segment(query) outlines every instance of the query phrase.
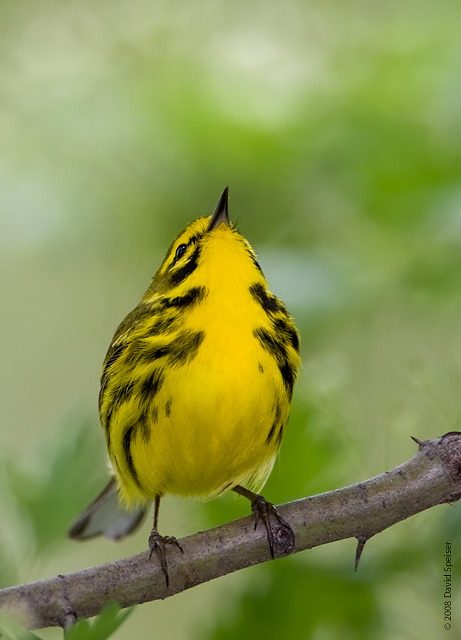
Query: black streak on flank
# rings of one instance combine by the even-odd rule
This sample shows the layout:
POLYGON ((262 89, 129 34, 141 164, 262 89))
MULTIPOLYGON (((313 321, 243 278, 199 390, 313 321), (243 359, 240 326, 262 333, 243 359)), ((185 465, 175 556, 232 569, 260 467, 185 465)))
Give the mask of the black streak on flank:
MULTIPOLYGON (((122 385, 119 385, 114 388, 110 407, 105 416, 102 416, 102 420, 105 430, 108 449, 110 446, 110 426, 113 413, 115 411, 125 402, 129 401, 133 392, 134 386, 134 382, 132 380, 122 385)), ((102 398, 105 391, 107 376, 103 381, 100 392, 100 408, 102 403, 102 398)))
POLYGON ((188 261, 180 268, 174 271, 173 272, 170 277, 171 283, 174 286, 178 285, 186 279, 197 268, 199 260, 200 254, 200 245, 198 245, 193 252, 190 257, 188 261))
POLYGON ((252 259, 255 266, 261 274, 261 275, 265 276, 264 275, 263 271, 257 259, 253 256, 252 255, 252 259))
POLYGON ((285 363, 279 364, 279 369, 286 389, 291 400, 295 378, 293 370, 288 361, 283 362, 285 363))
POLYGON ((144 443, 148 443, 150 439, 151 435, 151 431, 147 421, 147 415, 146 411, 143 411, 138 421, 138 424, 141 436, 144 443))
POLYGON ((164 381, 164 377, 157 368, 155 369, 142 381, 140 391, 141 398, 144 402, 148 403, 152 402, 155 397, 159 391, 164 381))
MULTIPOLYGON (((171 343, 161 346, 154 346, 145 350, 142 355, 142 361, 146 362, 150 362, 164 357, 172 366, 181 366, 191 361, 196 356, 198 349, 202 342, 205 336, 205 332, 193 332, 188 329, 177 334, 171 343)), ((144 391, 144 382, 142 391, 144 391)))
POLYGON ((112 404, 113 409, 117 408, 125 402, 129 401, 133 392, 134 388, 134 381, 130 380, 129 382, 119 385, 113 389, 112 404))
POLYGON ((274 423, 271 427, 266 439, 266 444, 270 444, 271 441, 275 432, 275 430, 277 426, 277 422, 274 422, 274 423))
POLYGON ((178 315, 173 315, 167 316, 163 314, 146 330, 146 336, 151 336, 156 335, 167 334, 173 332, 178 328, 180 323, 178 315))
POLYGON ((167 418, 169 418, 171 414, 172 397, 166 402, 165 407, 165 414, 167 418))
POLYGON ((258 369, 261 374, 263 374, 264 373, 264 369, 261 363, 259 361, 258 363, 258 369))
POLYGON ((101 378, 101 384, 99 394, 98 403, 99 411, 101 411, 101 409, 104 397, 105 391, 107 386, 108 376, 106 375, 101 378))
POLYGON ((263 348, 269 352, 276 361, 279 369, 286 389, 291 400, 295 378, 293 369, 289 363, 286 350, 283 344, 273 337, 269 332, 262 328, 258 328, 253 332, 260 342, 263 348))
POLYGON ((177 335, 174 342, 171 346, 171 351, 169 357, 169 359, 172 365, 180 366, 191 362, 197 354, 199 348, 205 337, 205 333, 202 331, 197 332, 187 331, 183 331, 177 335))
POLYGON ((118 345, 110 347, 107 354, 103 372, 102 376, 104 376, 109 368, 118 360, 123 353, 127 346, 127 343, 119 343, 118 345))
POLYGON ((106 357, 106 360, 101 378, 101 383, 99 395, 99 410, 102 404, 105 392, 110 375, 107 370, 121 357, 127 347, 127 343, 121 343, 114 347, 110 347, 110 348, 106 357))
POLYGON ((136 426, 129 426, 125 431, 123 438, 123 448, 127 464, 132 478, 140 489, 142 488, 139 481, 138 476, 133 460, 131 450, 131 446, 132 442, 136 436, 136 426))
POLYGON ((167 345, 159 346, 155 345, 145 349, 142 354, 141 358, 143 362, 151 362, 158 359, 162 358, 168 355, 171 351, 171 347, 168 343, 167 345))
POLYGON ((279 365, 287 360, 287 353, 283 343, 279 341, 271 335, 268 331, 263 328, 258 328, 253 331, 254 336, 258 339, 262 347, 272 355, 276 360, 279 365))
POLYGON ((152 419, 152 421, 154 424, 158 422, 158 407, 154 406, 151 411, 152 419))
POLYGON ((280 446, 283 438, 284 430, 284 424, 280 425, 279 431, 277 437, 277 445, 280 446))
POLYGON ((249 290, 254 299, 263 309, 267 314, 271 314, 275 313, 281 309, 281 305, 278 299, 274 296, 268 293, 267 289, 260 283, 256 283, 250 286, 249 290))
POLYGON ((272 322, 275 331, 280 334, 285 338, 289 340, 295 351, 299 353, 299 338, 297 333, 295 329, 291 326, 288 323, 285 319, 281 318, 275 318, 272 322))
POLYGON ((191 308, 200 302, 205 298, 207 291, 205 287, 193 287, 186 292, 183 296, 179 296, 174 298, 165 298, 162 302, 162 308, 179 308, 183 309, 186 308, 190 309, 191 308))

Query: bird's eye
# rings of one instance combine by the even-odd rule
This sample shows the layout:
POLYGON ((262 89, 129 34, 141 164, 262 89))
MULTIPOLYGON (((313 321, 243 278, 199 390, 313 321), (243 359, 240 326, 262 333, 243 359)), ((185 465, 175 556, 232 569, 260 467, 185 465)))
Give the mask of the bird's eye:
POLYGON ((174 262, 176 262, 184 255, 187 250, 187 245, 185 244, 180 244, 177 248, 176 250, 174 262))

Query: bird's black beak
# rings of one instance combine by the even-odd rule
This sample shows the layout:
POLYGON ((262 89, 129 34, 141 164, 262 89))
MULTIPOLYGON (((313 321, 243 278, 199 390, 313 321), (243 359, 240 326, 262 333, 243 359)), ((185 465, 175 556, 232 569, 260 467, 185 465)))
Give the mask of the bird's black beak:
POLYGON ((230 226, 230 223, 228 215, 228 186, 223 191, 218 202, 214 212, 211 217, 208 228, 207 227, 207 232, 214 230, 219 224, 224 223, 228 226, 230 226))

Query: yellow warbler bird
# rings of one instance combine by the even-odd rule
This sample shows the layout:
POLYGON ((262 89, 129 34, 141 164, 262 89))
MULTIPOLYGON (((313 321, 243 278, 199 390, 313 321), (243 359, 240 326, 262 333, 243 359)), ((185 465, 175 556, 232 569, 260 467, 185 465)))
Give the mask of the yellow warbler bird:
POLYGON ((253 249, 228 219, 228 191, 226 187, 212 216, 198 218, 177 236, 139 304, 122 322, 115 333, 103 365, 99 402, 100 415, 114 474, 106 489, 80 516, 68 532, 72 538, 83 539, 102 534, 116 540, 133 531, 140 523, 149 504, 154 502, 154 520, 148 546, 158 554, 168 584, 165 544, 178 544, 175 538, 160 535, 157 528, 160 499, 166 494, 214 498, 230 489, 250 499, 257 524, 260 517, 266 528, 270 550, 274 556, 274 536, 271 519, 284 529, 290 546, 294 541, 293 531, 271 504, 258 494, 271 472, 286 426, 299 360, 299 338, 296 328, 283 303, 270 292, 253 249))

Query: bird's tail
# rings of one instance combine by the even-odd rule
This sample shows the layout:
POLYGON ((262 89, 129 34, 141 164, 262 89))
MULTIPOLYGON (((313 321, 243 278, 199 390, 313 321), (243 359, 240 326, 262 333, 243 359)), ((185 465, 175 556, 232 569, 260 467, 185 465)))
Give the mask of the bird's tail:
POLYGON ((127 510, 119 501, 115 478, 112 478, 109 483, 99 495, 79 516, 70 528, 67 535, 74 539, 83 540, 98 536, 104 536, 112 540, 118 540, 135 531, 141 523, 146 513, 146 507, 138 507, 133 510, 127 510))

